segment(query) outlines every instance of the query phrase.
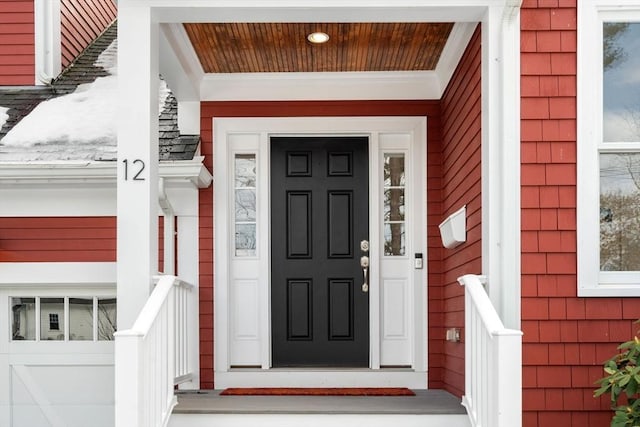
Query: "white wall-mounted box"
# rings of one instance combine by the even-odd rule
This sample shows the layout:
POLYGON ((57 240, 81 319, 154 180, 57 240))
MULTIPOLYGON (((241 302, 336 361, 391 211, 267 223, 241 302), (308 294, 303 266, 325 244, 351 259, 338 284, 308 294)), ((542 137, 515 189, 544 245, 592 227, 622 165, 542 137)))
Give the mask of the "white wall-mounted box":
POLYGON ((444 247, 450 249, 455 248, 466 241, 466 204, 464 206, 449 216, 439 225, 442 242, 444 247))

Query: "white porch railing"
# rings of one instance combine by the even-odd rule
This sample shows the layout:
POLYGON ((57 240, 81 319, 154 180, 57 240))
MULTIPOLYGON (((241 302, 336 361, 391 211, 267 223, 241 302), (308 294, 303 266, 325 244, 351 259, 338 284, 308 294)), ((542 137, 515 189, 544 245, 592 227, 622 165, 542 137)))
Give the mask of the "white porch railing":
POLYGON ((172 410, 176 403, 174 391, 175 385, 191 380, 192 373, 187 336, 188 317, 190 312, 188 304, 188 293, 195 287, 173 276, 158 276, 156 286, 131 329, 117 332, 115 338, 115 427, 162 427, 167 425, 172 410))
POLYGON ((473 427, 520 427, 522 423, 522 352, 521 348, 522 331, 505 328, 487 294, 483 286, 484 277, 473 275, 464 275, 457 280, 465 287, 465 393, 463 397, 463 404, 466 408, 473 427))

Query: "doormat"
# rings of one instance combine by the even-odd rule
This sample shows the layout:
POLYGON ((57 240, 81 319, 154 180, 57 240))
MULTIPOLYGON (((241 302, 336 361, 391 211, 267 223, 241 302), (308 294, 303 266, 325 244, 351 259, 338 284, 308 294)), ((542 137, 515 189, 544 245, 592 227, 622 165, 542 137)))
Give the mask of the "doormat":
POLYGON ((222 391, 219 395, 230 396, 415 396, 414 392, 408 388, 396 387, 385 387, 383 388, 228 388, 222 391))

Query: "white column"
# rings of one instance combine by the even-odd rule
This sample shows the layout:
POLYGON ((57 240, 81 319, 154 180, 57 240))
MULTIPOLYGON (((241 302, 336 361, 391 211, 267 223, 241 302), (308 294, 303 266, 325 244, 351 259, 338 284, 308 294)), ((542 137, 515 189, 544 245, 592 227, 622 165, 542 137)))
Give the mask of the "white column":
POLYGON ((117 272, 118 330, 130 328, 147 300, 152 286, 152 275, 157 274, 158 266, 158 92, 159 85, 158 62, 158 24, 153 22, 150 8, 146 6, 132 6, 122 0, 119 4, 118 29, 118 77, 119 85, 117 215, 117 272))
POLYGON ((506 327, 520 329, 520 153, 519 128, 520 124, 519 69, 519 8, 515 6, 501 7, 488 7, 482 25, 482 273, 488 277, 487 290, 491 299, 506 327))

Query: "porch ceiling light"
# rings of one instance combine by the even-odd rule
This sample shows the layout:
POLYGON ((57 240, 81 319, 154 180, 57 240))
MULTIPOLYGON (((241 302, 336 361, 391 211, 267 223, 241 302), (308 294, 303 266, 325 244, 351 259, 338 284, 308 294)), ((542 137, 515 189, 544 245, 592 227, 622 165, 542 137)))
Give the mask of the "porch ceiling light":
POLYGON ((313 32, 308 35, 307 38, 308 41, 315 44, 320 44, 325 43, 330 39, 329 35, 323 32, 313 32))

